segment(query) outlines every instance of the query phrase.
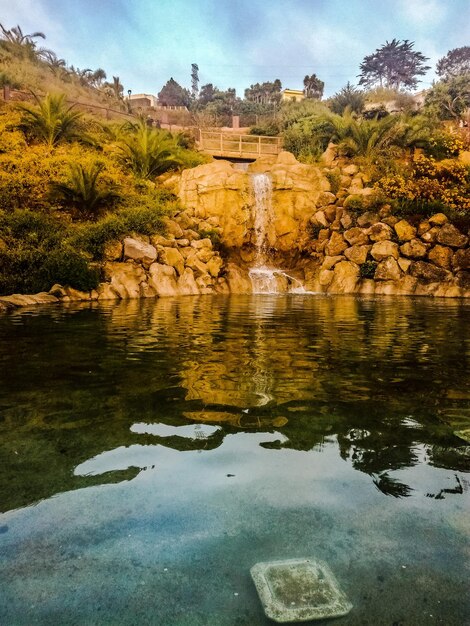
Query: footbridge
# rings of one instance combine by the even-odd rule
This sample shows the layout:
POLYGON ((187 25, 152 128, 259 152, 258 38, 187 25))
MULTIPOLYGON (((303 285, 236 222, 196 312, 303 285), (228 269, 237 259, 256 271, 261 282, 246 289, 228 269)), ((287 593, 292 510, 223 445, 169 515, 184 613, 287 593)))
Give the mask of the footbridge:
POLYGON ((281 137, 248 135, 249 134, 239 134, 231 132, 199 130, 199 149, 215 157, 231 159, 254 160, 262 156, 277 156, 282 149, 282 142, 281 137))

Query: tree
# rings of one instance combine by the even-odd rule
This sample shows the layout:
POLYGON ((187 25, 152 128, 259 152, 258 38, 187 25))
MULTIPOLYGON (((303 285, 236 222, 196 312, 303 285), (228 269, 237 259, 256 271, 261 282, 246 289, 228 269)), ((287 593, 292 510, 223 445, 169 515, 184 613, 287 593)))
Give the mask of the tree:
POLYGON ((148 127, 145 120, 141 119, 138 123, 134 124, 127 123, 121 130, 121 135, 117 144, 122 163, 130 169, 137 178, 148 179, 159 175, 173 168, 179 164, 179 148, 175 139, 164 131, 148 127))
POLYGON ((270 104, 270 105, 279 103, 281 99, 282 82, 278 79, 276 79, 272 82, 256 83, 245 90, 245 98, 250 101, 255 102, 258 104, 270 104))
POLYGON ((465 47, 456 48, 451 50, 437 62, 436 69, 437 75, 443 77, 444 81, 461 75, 470 74, 470 46, 463 46, 465 47))
POLYGON ((217 90, 217 88, 214 88, 213 83, 208 83, 210 84, 203 85, 200 90, 198 99, 199 103, 203 105, 207 104, 212 101, 217 90))
POLYGON ((189 91, 180 85, 171 77, 169 81, 164 85, 162 89, 158 94, 159 103, 164 106, 182 106, 189 107, 191 101, 191 97, 189 91))
POLYGON ((346 86, 333 96, 329 102, 331 110, 338 115, 342 115, 346 109, 349 109, 352 113, 361 114, 364 108, 365 102, 365 97, 364 93, 356 88, 348 82, 346 86))
POLYGON ((52 197, 65 203, 67 208, 71 208, 81 219, 96 219, 101 209, 117 200, 121 196, 113 189, 99 189, 98 179, 104 168, 104 164, 100 162, 96 162, 85 168, 82 164, 71 163, 70 168, 70 172, 69 179, 64 182, 56 182, 51 184, 51 193, 52 197))
POLYGON ((425 107, 429 112, 434 114, 441 119, 450 119, 459 120, 470 105, 470 81, 468 75, 459 75, 446 80, 435 83, 426 95, 425 102, 425 107))
POLYGON ((55 145, 62 140, 70 140, 83 137, 78 133, 83 115, 80 111, 73 110, 75 105, 68 106, 64 94, 56 95, 48 94, 41 100, 36 98, 37 104, 33 105, 26 103, 18 103, 17 107, 22 113, 20 128, 25 132, 44 142, 50 147, 55 145))
POLYGON ((419 81, 417 77, 425 74, 430 67, 423 64, 429 59, 421 53, 413 50, 414 42, 393 39, 391 42, 386 42, 382 47, 377 49, 373 54, 366 56, 360 66, 361 71, 359 84, 370 88, 378 84, 382 87, 397 89, 404 88, 415 89, 419 81))
POLYGON ((24 34, 20 26, 18 25, 8 30, 0 23, 0 37, 3 41, 4 46, 16 55, 25 56, 32 60, 37 59, 36 44, 35 39, 40 38, 45 39, 44 33, 40 32, 36 32, 29 34, 24 34))
POLYGON ((304 93, 306 98, 310 98, 320 100, 322 99, 324 88, 324 82, 319 79, 315 73, 310 76, 306 75, 303 82, 304 86, 304 93))
POLYGON ((38 52, 38 55, 48 66, 54 75, 61 72, 64 74, 66 66, 66 62, 63 58, 58 58, 56 54, 52 50, 42 49, 38 52))

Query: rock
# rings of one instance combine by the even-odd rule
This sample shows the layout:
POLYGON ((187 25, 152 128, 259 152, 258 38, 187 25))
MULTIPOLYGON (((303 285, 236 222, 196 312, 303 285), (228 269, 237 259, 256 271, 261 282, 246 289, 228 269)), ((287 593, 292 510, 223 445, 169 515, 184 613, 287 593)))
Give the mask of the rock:
POLYGON ((182 275, 178 279, 177 285, 178 295, 195 295, 199 294, 199 289, 195 280, 193 272, 190 268, 186 267, 182 275))
POLYGON ((140 297, 143 298, 155 298, 156 294, 156 291, 151 284, 150 285, 147 281, 143 281, 140 285, 140 297))
POLYGON ((321 159, 324 164, 329 166, 333 164, 337 157, 337 147, 334 143, 330 143, 325 151, 322 155, 321 159))
POLYGON ((40 292, 40 293, 29 295, 15 294, 7 296, 1 296, 0 301, 4 306, 2 307, 6 310, 10 310, 17 307, 29 306, 39 304, 54 304, 58 302, 58 298, 46 292, 40 292))
POLYGON ((54 284, 52 288, 49 290, 49 294, 59 299, 62 298, 67 295, 65 288, 59 284, 54 284))
POLYGON ((67 295, 62 300, 66 300, 67 297, 69 301, 76 301, 78 302, 83 301, 87 301, 91 300, 90 292, 84 292, 67 286, 65 289, 67 295))
POLYGON ((456 251, 454 255, 453 254, 452 265, 454 271, 466 270, 470 270, 470 248, 463 250, 461 249, 456 251))
POLYGON ((336 195, 332 193, 327 191, 323 191, 319 196, 317 202, 317 206, 327 206, 335 203, 336 199, 336 195))
POLYGON ((405 220, 401 220, 395 224, 394 228, 399 240, 402 241, 408 241, 416 237, 416 228, 409 223, 409 222, 405 220))
POLYGON ((377 266, 374 276, 374 280, 385 281, 390 280, 395 281, 401 279, 401 271, 396 259, 396 258, 390 256, 380 261, 377 266))
MULTIPOLYGON (((470 290, 470 271, 459 271, 456 275, 456 281, 459 287, 466 290, 470 290)), ((467 297, 470 297, 470 294, 467 294, 467 297)))
POLYGON ((246 294, 252 292, 252 284, 247 272, 238 266, 232 263, 228 263, 226 269, 226 277, 230 292, 237 294, 246 294))
POLYGON ((453 247, 460 248, 465 247, 468 242, 468 237, 462 234, 456 227, 451 224, 446 223, 442 226, 439 231, 437 235, 437 240, 440 244, 453 247))
POLYGON ((393 235, 392 228, 388 225, 382 222, 378 222, 369 228, 368 235, 371 241, 376 242, 386 240, 391 240, 393 235))
POLYGON ((189 255, 186 260, 185 264, 186 268, 190 268, 197 276, 207 273, 207 269, 206 264, 199 260, 197 255, 195 252, 193 255, 189 255))
POLYGON ((334 273, 333 271, 326 269, 320 271, 319 276, 319 282, 321 286, 325 286, 325 287, 329 285, 333 279, 334 273))
POLYGON ((223 262, 220 256, 213 256, 207 263, 206 267, 208 272, 212 277, 216 278, 218 277, 223 265, 223 262))
POLYGON ((214 256, 215 252, 210 248, 202 248, 195 253, 197 257, 202 263, 206 263, 214 256))
POLYGON ((319 225, 328 228, 329 224, 324 212, 320 210, 316 212, 311 220, 311 222, 315 225, 319 225))
POLYGON ((176 271, 174 267, 157 263, 154 263, 150 266, 149 271, 150 275, 149 284, 158 296, 173 296, 178 294, 177 279, 176 271))
MULTIPOLYGON (((178 274, 178 275, 182 275, 184 271, 184 267, 185 263, 183 256, 179 250, 175 248, 163 248, 158 255, 158 262, 163 265, 167 265, 175 268, 178 274)), ((193 251, 193 247, 188 250, 193 251)))
POLYGON ((140 289, 140 283, 146 279, 146 274, 142 267, 131 263, 114 263, 110 262, 105 265, 105 274, 110 277, 110 285, 120 298, 125 299, 137 298, 141 296, 140 289))
POLYGON ((390 216, 382 218, 382 222, 392 227, 394 227, 397 222, 398 224, 399 219, 395 216, 394 215, 390 215, 390 216))
POLYGON ((212 248, 212 243, 210 239, 208 238, 203 238, 205 239, 195 240, 191 242, 191 247, 198 249, 205 248, 212 248))
POLYGON ((359 170, 358 166, 354 164, 351 164, 341 169, 344 175, 353 176, 359 172, 359 170))
MULTIPOLYGON (((150 238, 150 243, 158 249, 160 247, 174 247, 177 245, 183 245, 179 242, 184 241, 180 239, 177 243, 174 239, 169 239, 161 235, 152 235, 150 238)), ((189 241, 188 243, 187 245, 189 245, 189 241)))
POLYGON ((408 272, 408 270, 412 262, 410 259, 406 259, 402 257, 400 257, 397 262, 400 268, 404 273, 408 272))
POLYGON ((433 227, 421 234, 421 239, 426 243, 435 243, 440 229, 437 227, 433 227))
POLYGON ((178 248, 190 247, 190 241, 187 239, 186 239, 182 238, 184 239, 179 239, 175 242, 178 248))
POLYGON ((157 251, 155 247, 140 240, 128 237, 124 238, 124 259, 130 259, 141 263, 145 266, 148 266, 156 260, 157 256, 157 251))
POLYGON ((380 261, 390 256, 396 259, 400 258, 399 257, 399 253, 398 244, 387 240, 374 243, 370 251, 371 256, 377 261, 380 261))
POLYGON ((107 241, 104 247, 103 257, 105 261, 119 261, 122 259, 123 251, 123 245, 121 241, 107 241))
POLYGON ((323 210, 326 217, 329 223, 333 223, 335 221, 336 217, 336 207, 333 205, 332 205, 325 207, 323 210))
POLYGON ((104 300, 118 300, 121 298, 118 294, 113 288, 110 283, 105 282, 98 284, 97 293, 97 298, 99 301, 104 300))
POLYGON ((183 238, 189 239, 191 242, 195 240, 198 240, 200 237, 198 232, 192 229, 187 229, 183 231, 183 238))
POLYGON ((418 239, 413 239, 400 246, 400 252, 405 256, 411 258, 422 258, 426 256, 427 250, 427 246, 418 239))
POLYGON ((347 248, 344 252, 344 256, 349 260, 359 265, 363 264, 367 259, 368 254, 371 248, 371 245, 357 245, 347 248))
POLYGON ((428 259, 436 265, 447 270, 450 270, 452 265, 453 252, 451 248, 439 245, 437 245, 428 253, 428 259))
POLYGON ((333 272, 333 278, 328 287, 328 293, 352 293, 355 291, 359 278, 359 268, 356 264, 349 261, 342 261, 335 266, 333 272))
POLYGON ((362 214, 357 218, 357 225, 363 228, 367 228, 373 225, 379 221, 379 216, 375 213, 370 211, 366 211, 366 212, 362 214))
POLYGON ((363 245, 369 243, 369 237, 363 229, 355 227, 344 232, 343 236, 346 241, 352 246, 359 245, 363 245))
POLYGON ((353 222, 352 218, 350 214, 346 212, 343 212, 343 214, 340 220, 341 226, 345 229, 350 229, 353 223, 353 222))
POLYGON ((422 220, 418 226, 418 230, 417 232, 419 236, 420 236, 427 232, 431 229, 431 224, 426 220, 423 221, 422 220))
POLYGON ((177 239, 181 238, 183 235, 183 229, 181 225, 176 221, 172 219, 166 219, 165 222, 166 229, 168 233, 172 235, 177 239))
POLYGON ((416 261, 411 264, 410 270, 410 274, 419 280, 425 283, 438 282, 443 281, 449 278, 449 273, 443 269, 436 266, 436 265, 423 261, 416 261))
POLYGON ((323 270, 329 270, 333 268, 336 264, 344 259, 345 258, 341 255, 338 255, 334 256, 325 256, 325 257, 322 264, 320 269, 323 270))
POLYGON ((327 255, 332 256, 340 255, 348 246, 348 245, 341 234, 336 231, 332 233, 327 245, 325 249, 327 255))
POLYGON ((277 164, 288 165, 293 165, 298 164, 298 162, 294 155, 290 152, 286 151, 281 151, 278 155, 276 161, 277 164))
POLYGON ((433 226, 441 226, 447 223, 448 219, 446 215, 442 213, 438 213, 431 216, 428 220, 429 224, 433 226))

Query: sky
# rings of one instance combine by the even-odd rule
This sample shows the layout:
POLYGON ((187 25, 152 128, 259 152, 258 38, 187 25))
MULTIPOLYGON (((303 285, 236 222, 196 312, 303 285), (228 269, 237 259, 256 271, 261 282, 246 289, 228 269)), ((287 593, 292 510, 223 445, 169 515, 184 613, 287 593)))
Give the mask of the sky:
POLYGON ((80 68, 103 68, 111 81, 113 76, 119 76, 127 92, 157 94, 171 76, 184 87, 191 88, 191 63, 198 63, 200 86, 211 83, 221 89, 235 87, 239 96, 253 83, 281 79, 283 88, 302 89, 304 75, 314 73, 325 82, 325 97, 333 95, 347 83, 357 84, 360 64, 364 57, 394 38, 416 42, 414 48, 429 57, 432 68, 419 84, 418 89, 428 88, 435 78, 435 63, 451 49, 470 44, 470 0, 61 0, 0 0, 0 23, 8 29, 19 24, 24 33, 43 31, 47 40, 38 44, 51 49, 68 63, 80 68))

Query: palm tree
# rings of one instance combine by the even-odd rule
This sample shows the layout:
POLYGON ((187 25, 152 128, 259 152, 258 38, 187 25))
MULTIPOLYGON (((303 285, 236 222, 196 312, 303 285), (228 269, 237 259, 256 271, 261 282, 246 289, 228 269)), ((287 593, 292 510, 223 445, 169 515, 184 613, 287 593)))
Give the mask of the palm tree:
POLYGON ((82 219, 96 219, 102 209, 116 201, 120 197, 115 189, 99 189, 98 183, 98 179, 104 168, 104 164, 100 162, 94 162, 88 168, 80 164, 74 163, 70 165, 70 175, 68 181, 64 182, 56 182, 51 184, 51 197, 62 202, 82 219))
POLYGON ((386 148, 395 143, 399 135, 400 118, 391 116, 380 119, 358 119, 354 118, 348 108, 343 115, 328 114, 324 119, 331 124, 332 132, 331 140, 336 142, 341 150, 350 156, 364 157, 368 161, 372 161, 384 152, 386 148))
POLYGON ((44 33, 40 32, 36 32, 29 34, 24 34, 20 26, 18 25, 8 30, 0 23, 0 37, 5 42, 5 46, 13 53, 19 56, 25 55, 27 57, 31 60, 35 60, 37 58, 36 47, 36 42, 33 40, 39 38, 46 39, 44 33))
POLYGON ((58 58, 54 52, 50 50, 41 48, 38 52, 38 57, 42 59, 48 66, 51 70, 53 74, 61 73, 65 70, 66 66, 66 62, 63 58, 58 58))
POLYGON ((120 161, 132 171, 137 178, 148 179, 159 175, 180 164, 179 149, 176 140, 164 131, 153 128, 149 128, 143 119, 135 124, 126 124, 121 130, 118 140, 117 147, 120 153, 120 161))
POLYGON ((47 94, 42 100, 36 97, 37 104, 33 105, 26 103, 18 103, 17 107, 22 113, 22 117, 20 127, 26 134, 30 134, 40 141, 44 142, 50 147, 52 147, 62 140, 72 140, 80 137, 78 133, 83 115, 80 111, 73 110, 74 105, 68 106, 64 94, 55 95, 51 94, 47 94))

